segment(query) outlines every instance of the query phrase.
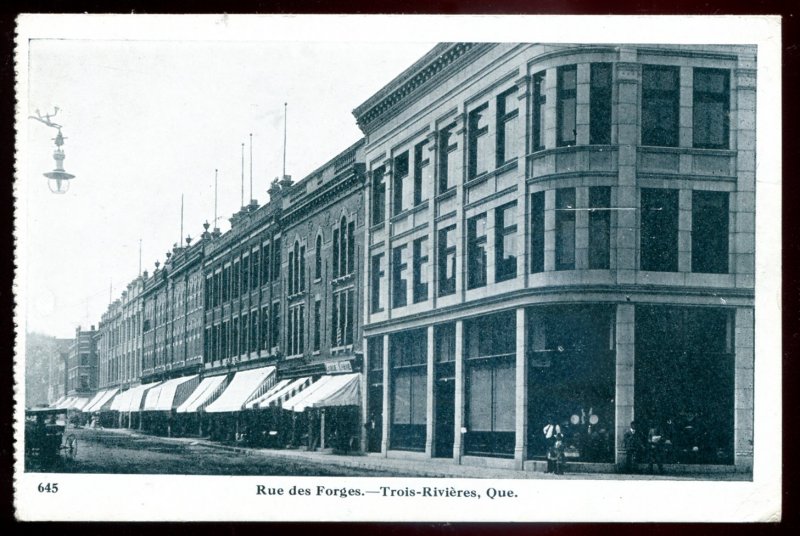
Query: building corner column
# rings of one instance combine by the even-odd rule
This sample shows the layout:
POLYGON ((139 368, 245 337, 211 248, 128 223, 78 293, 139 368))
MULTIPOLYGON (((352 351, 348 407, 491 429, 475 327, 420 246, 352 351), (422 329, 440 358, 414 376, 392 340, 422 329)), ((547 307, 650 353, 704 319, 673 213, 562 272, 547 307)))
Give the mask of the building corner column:
POLYGON ((433 451, 435 428, 436 413, 435 400, 435 394, 434 335, 434 326, 432 325, 427 327, 426 331, 427 335, 427 344, 426 399, 426 429, 425 456, 429 458, 433 457, 433 451))
POLYGON ((520 470, 524 469, 524 462, 527 454, 528 424, 528 385, 527 352, 528 344, 527 311, 524 307, 516 308, 516 378, 515 401, 515 434, 514 465, 516 469, 520 470))
POLYGON ((389 351, 390 347, 389 340, 389 335, 383 335, 383 350, 382 354, 383 364, 383 405, 382 430, 381 453, 383 457, 387 457, 390 441, 390 433, 391 429, 390 422, 391 413, 390 386, 389 351))
POLYGON ((463 347, 463 320, 456 321, 455 336, 455 394, 454 407, 455 411, 454 420, 454 433, 453 462, 460 465, 463 454, 463 435, 462 431, 465 425, 464 415, 465 405, 465 383, 463 347))
POLYGON ((625 453, 624 435, 630 423, 634 418, 634 388, 635 346, 634 342, 635 332, 635 305, 628 303, 617 304, 615 330, 615 362, 616 374, 615 397, 615 462, 618 468, 625 462, 625 453))
POLYGON ((752 307, 739 307, 735 311, 734 360, 734 464, 737 471, 752 471, 753 467, 754 435, 754 311, 752 307))

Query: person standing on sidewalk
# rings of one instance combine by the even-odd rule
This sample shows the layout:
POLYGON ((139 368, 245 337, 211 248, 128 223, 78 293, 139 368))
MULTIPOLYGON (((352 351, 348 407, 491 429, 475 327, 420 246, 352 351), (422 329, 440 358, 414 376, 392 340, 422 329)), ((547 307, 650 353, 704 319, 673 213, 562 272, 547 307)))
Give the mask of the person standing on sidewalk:
POLYGON ((635 421, 631 421, 629 429, 624 433, 624 445, 626 452, 626 456, 624 470, 627 473, 633 473, 637 471, 638 465, 641 460, 641 456, 643 448, 642 434, 637 431, 635 421))
POLYGON ((552 416, 548 416, 547 423, 544 427, 543 432, 547 447, 547 473, 556 473, 558 468, 558 453, 556 449, 556 443, 560 441, 563 454, 563 436, 560 425, 556 424, 552 416))

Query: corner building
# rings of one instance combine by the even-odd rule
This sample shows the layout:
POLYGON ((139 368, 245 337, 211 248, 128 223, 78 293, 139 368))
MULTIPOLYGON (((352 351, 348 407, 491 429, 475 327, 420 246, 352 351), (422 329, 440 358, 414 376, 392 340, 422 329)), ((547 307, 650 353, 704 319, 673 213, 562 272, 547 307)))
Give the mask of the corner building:
POLYGON ((726 46, 638 46, 454 43, 440 44, 353 112, 364 134, 367 172, 364 321, 366 388, 362 390, 367 450, 388 456, 435 457, 466 463, 532 469, 544 461, 547 447, 542 429, 551 418, 563 428, 569 463, 620 464, 625 460, 625 431, 635 418, 641 434, 656 426, 672 442, 667 461, 751 470, 753 446, 753 333, 755 222, 755 48, 726 46))

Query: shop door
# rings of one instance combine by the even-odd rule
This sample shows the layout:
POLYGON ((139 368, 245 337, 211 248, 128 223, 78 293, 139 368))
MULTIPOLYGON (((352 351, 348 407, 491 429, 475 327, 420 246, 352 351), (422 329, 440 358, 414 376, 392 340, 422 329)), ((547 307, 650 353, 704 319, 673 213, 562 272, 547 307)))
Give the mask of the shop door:
POLYGON ((367 448, 368 452, 381 452, 382 426, 383 398, 383 388, 381 383, 376 385, 371 385, 369 389, 368 410, 367 421, 365 425, 367 437, 367 448))
POLYGON ((453 456, 454 431, 454 409, 455 381, 451 379, 444 380, 440 379, 437 383, 436 388, 436 394, 435 437, 434 456, 449 458, 453 456))

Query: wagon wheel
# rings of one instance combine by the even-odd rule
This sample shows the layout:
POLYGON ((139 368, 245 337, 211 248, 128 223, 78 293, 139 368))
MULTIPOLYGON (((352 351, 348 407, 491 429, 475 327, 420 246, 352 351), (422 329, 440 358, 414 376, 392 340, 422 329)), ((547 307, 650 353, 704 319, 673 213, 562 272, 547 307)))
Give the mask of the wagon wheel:
POLYGON ((70 434, 65 440, 65 444, 67 452, 67 456, 71 459, 73 459, 76 457, 78 449, 78 440, 74 434, 70 434))

